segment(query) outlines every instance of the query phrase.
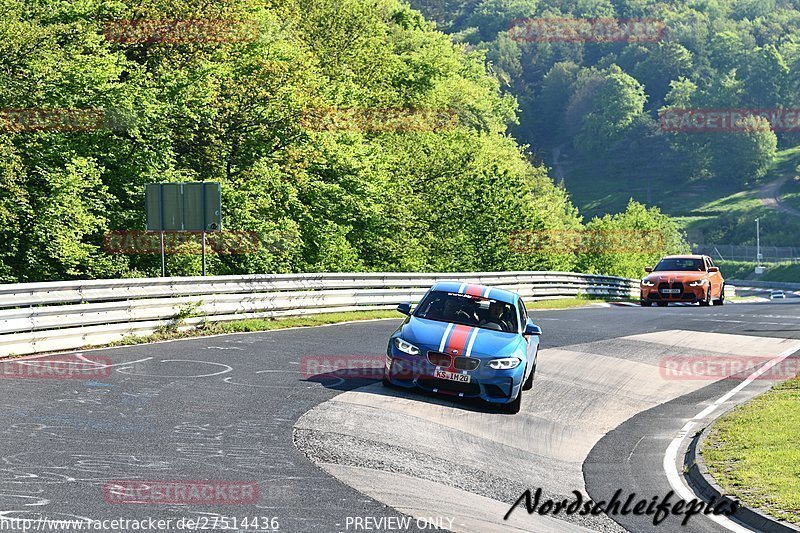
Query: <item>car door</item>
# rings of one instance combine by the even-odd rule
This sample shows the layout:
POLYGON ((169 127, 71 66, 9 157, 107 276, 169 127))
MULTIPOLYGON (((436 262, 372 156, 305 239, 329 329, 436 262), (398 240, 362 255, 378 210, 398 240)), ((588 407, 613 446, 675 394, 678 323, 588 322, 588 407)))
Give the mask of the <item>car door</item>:
POLYGON ((714 278, 713 277, 713 273, 709 272, 710 265, 710 258, 707 256, 703 256, 703 260, 706 280, 709 282, 709 290, 712 296, 716 293, 717 289, 714 278))
MULTIPOLYGON (((527 344, 526 353, 527 359, 529 363, 526 375, 527 379, 528 374, 535 364, 538 350, 538 339, 534 336, 529 336, 527 337, 523 336, 527 344)), ((528 321, 528 317, 526 307, 521 297, 518 301, 518 309, 520 324, 520 335, 524 331, 528 321)))
MULTIPOLYGON (((722 277, 720 272, 709 272, 708 276, 712 289, 712 295, 718 295, 719 298, 721 298, 723 289, 723 285, 724 281, 722 277)), ((707 271, 709 267, 713 267, 715 266, 712 258, 706 256, 707 271)))

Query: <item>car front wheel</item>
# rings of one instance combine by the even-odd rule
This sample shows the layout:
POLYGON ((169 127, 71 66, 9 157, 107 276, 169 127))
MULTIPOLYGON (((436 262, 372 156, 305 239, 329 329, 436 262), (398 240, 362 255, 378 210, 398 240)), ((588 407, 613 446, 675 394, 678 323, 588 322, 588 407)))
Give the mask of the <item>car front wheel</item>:
POLYGON ((706 292, 706 294, 705 299, 700 301, 699 304, 701 306, 709 306, 711 302, 711 290, 710 286, 706 292))
POLYGON ((528 378, 525 382, 522 387, 523 390, 529 390, 533 387, 533 383, 536 370, 536 366, 535 363, 528 378))
POLYGON ((392 384, 388 377, 386 369, 384 369, 384 370, 381 382, 384 387, 393 388, 395 388, 394 384, 392 384))
POLYGON ((720 295, 719 299, 713 301, 714 306, 715 305, 724 305, 725 301, 725 288, 724 284, 723 284, 720 290, 720 295))
POLYGON ((505 404, 501 404, 501 408, 503 412, 510 414, 516 414, 520 411, 521 407, 521 398, 522 400, 523 387, 520 387, 519 391, 516 398, 512 401, 505 404))

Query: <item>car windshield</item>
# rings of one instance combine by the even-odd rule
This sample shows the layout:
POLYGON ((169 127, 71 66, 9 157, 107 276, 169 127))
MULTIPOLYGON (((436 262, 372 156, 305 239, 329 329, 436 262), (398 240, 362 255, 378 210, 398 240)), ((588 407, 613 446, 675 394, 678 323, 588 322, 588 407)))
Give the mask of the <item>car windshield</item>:
POLYGON ((705 271, 703 259, 689 258, 665 258, 660 261, 654 269, 654 271, 705 271))
POLYGON ((511 333, 518 333, 517 312, 512 304, 498 300, 442 291, 432 291, 417 307, 414 316, 426 319, 459 324, 511 333))

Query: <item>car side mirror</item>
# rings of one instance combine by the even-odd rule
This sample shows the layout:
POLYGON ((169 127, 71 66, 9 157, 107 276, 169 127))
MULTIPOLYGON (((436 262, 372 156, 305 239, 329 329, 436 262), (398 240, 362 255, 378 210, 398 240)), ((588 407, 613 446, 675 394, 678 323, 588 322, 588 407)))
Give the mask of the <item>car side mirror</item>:
POLYGON ((653 268, 651 267, 645 267, 644 270, 645 272, 649 273, 653 272, 653 268))
POLYGON ((526 336, 542 336, 542 331, 540 327, 530 322, 529 321, 526 325, 523 335, 526 336))
POLYGON ((411 313, 411 304, 409 303, 402 303, 397 306, 396 310, 401 313, 405 315, 410 315, 411 313))
POLYGON ((712 266, 708 268, 708 272, 711 273, 715 273, 719 272, 719 268, 715 266, 712 266))

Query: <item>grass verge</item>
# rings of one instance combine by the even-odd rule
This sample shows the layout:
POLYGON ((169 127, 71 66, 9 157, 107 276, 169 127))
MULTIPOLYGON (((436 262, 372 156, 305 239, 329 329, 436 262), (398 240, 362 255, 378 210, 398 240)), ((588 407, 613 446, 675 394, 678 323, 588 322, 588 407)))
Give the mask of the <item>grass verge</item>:
POLYGON ((738 279, 745 280, 749 278, 760 281, 789 282, 800 283, 800 264, 764 264, 767 270, 761 276, 752 276, 756 265, 756 262, 724 261, 719 261, 718 263, 725 279, 738 279))
MULTIPOLYGON (((266 331, 298 327, 308 327, 326 325, 352 321, 394 318, 401 319, 402 315, 393 309, 384 311, 360 311, 301 316, 272 319, 247 319, 229 322, 206 322, 194 328, 186 329, 181 329, 183 319, 179 318, 168 325, 163 326, 153 334, 144 336, 128 336, 109 345, 114 346, 131 345, 186 338, 233 333, 266 331)), ((527 310, 565 309, 583 306, 591 303, 608 301, 604 299, 581 296, 580 297, 538 301, 527 303, 527 310)))
MULTIPOLYGON (((584 306, 588 304, 612 301, 607 299, 585 297, 581 296, 581 297, 557 299, 544 300, 526 303, 526 310, 541 310, 566 309, 584 306)), ((617 302, 622 300, 613 300, 617 302)))
POLYGON ((738 261, 721 261, 716 261, 716 263, 719 267, 722 274, 725 279, 731 279, 744 280, 751 276, 753 277, 756 264, 754 262, 738 261))
POLYGON ((740 303, 755 302, 762 301, 762 298, 757 296, 731 296, 726 298, 727 301, 740 303))
POLYGON ((791 264, 789 265, 784 265, 768 266, 766 271, 759 279, 766 281, 785 282, 792 282, 796 283, 800 282, 800 264, 791 264))
POLYGON ((180 320, 161 328, 153 334, 144 336, 128 336, 108 346, 115 346, 139 344, 185 338, 234 333, 267 331, 299 327, 308 327, 326 325, 353 321, 392 318, 401 318, 400 314, 393 310, 385 311, 360 311, 333 313, 271 319, 246 319, 229 322, 206 322, 195 328, 180 330, 180 320))
POLYGON ((800 425, 800 377, 776 385, 768 392, 737 408, 720 419, 712 427, 701 452, 710 472, 723 488, 749 506, 759 508, 773 516, 794 523, 800 523, 800 425))

